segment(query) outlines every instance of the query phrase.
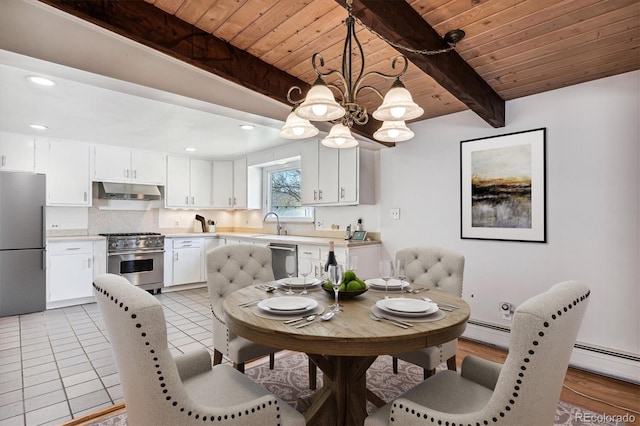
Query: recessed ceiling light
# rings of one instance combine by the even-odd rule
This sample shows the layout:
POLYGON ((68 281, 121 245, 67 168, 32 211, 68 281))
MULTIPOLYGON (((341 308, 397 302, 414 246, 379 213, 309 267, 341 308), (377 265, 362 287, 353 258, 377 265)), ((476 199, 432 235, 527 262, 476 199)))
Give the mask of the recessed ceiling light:
POLYGON ((31 124, 29 125, 32 129, 41 130, 43 131, 48 129, 48 127, 44 125, 38 124, 31 124))
POLYGON ((196 148, 192 147, 189 147, 185 148, 185 151, 190 152, 195 152, 196 150, 196 148))
POLYGON ((56 84, 55 82, 47 78, 42 77, 38 76, 27 76, 26 78, 31 82, 35 84, 46 86, 52 86, 56 84))
POLYGON ((255 128, 255 126, 253 125, 247 124, 243 124, 239 126, 239 127, 244 130, 250 130, 255 128))

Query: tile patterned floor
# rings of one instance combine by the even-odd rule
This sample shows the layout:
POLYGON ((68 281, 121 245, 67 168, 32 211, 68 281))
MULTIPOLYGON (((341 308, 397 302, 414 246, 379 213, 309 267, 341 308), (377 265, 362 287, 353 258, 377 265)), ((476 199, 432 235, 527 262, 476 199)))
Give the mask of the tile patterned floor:
MULTIPOLYGON (((102 319, 97 304, 92 303, 31 314, 0 318, 0 426, 10 425, 15 426, 56 425, 123 401, 122 391, 102 319)), ((169 346, 174 353, 185 353, 205 346, 212 354, 211 316, 207 288, 194 289, 163 293, 157 296, 163 305, 167 324, 169 346)))

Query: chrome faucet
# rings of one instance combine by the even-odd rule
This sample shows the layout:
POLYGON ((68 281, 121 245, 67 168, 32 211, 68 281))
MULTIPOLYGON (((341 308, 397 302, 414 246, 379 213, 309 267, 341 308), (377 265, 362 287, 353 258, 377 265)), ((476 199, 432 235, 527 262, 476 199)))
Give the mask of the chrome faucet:
POLYGON ((280 224, 279 217, 275 212, 269 212, 267 213, 266 213, 263 219, 263 222, 266 221, 266 218, 271 215, 273 215, 276 217, 277 225, 276 224, 277 235, 280 235, 282 229, 280 224))

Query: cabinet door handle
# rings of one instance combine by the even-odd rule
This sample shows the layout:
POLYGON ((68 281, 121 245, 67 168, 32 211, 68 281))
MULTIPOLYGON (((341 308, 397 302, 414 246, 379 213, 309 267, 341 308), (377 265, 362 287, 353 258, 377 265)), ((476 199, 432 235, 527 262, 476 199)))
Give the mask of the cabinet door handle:
POLYGON ((6 164, 6 155, 2 155, 1 158, 1 164, 0 164, 3 168, 6 164))
POLYGON ((92 259, 90 258, 88 258, 88 268, 91 269, 92 265, 92 259))
POLYGON ((137 171, 135 168, 133 171, 133 178, 136 179, 137 179, 137 171))
POLYGON ((176 250, 175 256, 175 260, 178 261, 179 259, 179 255, 177 254, 179 254, 176 250))
POLYGON ((195 198, 193 195, 191 198, 191 205, 195 205, 195 198))
POLYGON ((341 187, 341 199, 344 199, 345 197, 345 188, 343 187, 341 187))
POLYGON ((128 169, 123 169, 123 175, 126 179, 127 178, 129 177, 129 173, 128 169))
POLYGON ((81 248, 79 247, 70 247, 65 249, 67 250, 65 251, 71 251, 78 250, 81 248))
POLYGON ((228 200, 229 206, 232 206, 232 201, 230 196, 229 198, 229 202, 228 200))
POLYGON ((186 196, 185 197, 185 204, 187 205, 189 204, 189 200, 187 199, 190 197, 186 196))
POLYGON ((87 197, 88 195, 86 191, 84 193, 84 199, 85 203, 87 201, 87 197))
POLYGON ((318 200, 322 200, 322 190, 318 190, 318 200))
POLYGON ((315 202, 317 199, 317 190, 312 191, 314 192, 314 195, 313 198, 315 202))

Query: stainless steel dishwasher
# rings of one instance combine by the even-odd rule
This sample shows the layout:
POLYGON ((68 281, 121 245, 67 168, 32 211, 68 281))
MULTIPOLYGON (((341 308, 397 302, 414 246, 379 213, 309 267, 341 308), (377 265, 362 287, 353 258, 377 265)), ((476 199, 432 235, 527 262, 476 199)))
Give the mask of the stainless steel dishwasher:
POLYGON ((271 249, 272 255, 272 266, 275 280, 288 277, 286 270, 285 264, 287 256, 294 256, 295 260, 295 270, 292 276, 298 276, 297 260, 298 256, 297 249, 297 245, 293 244, 271 243, 267 246, 271 249))

